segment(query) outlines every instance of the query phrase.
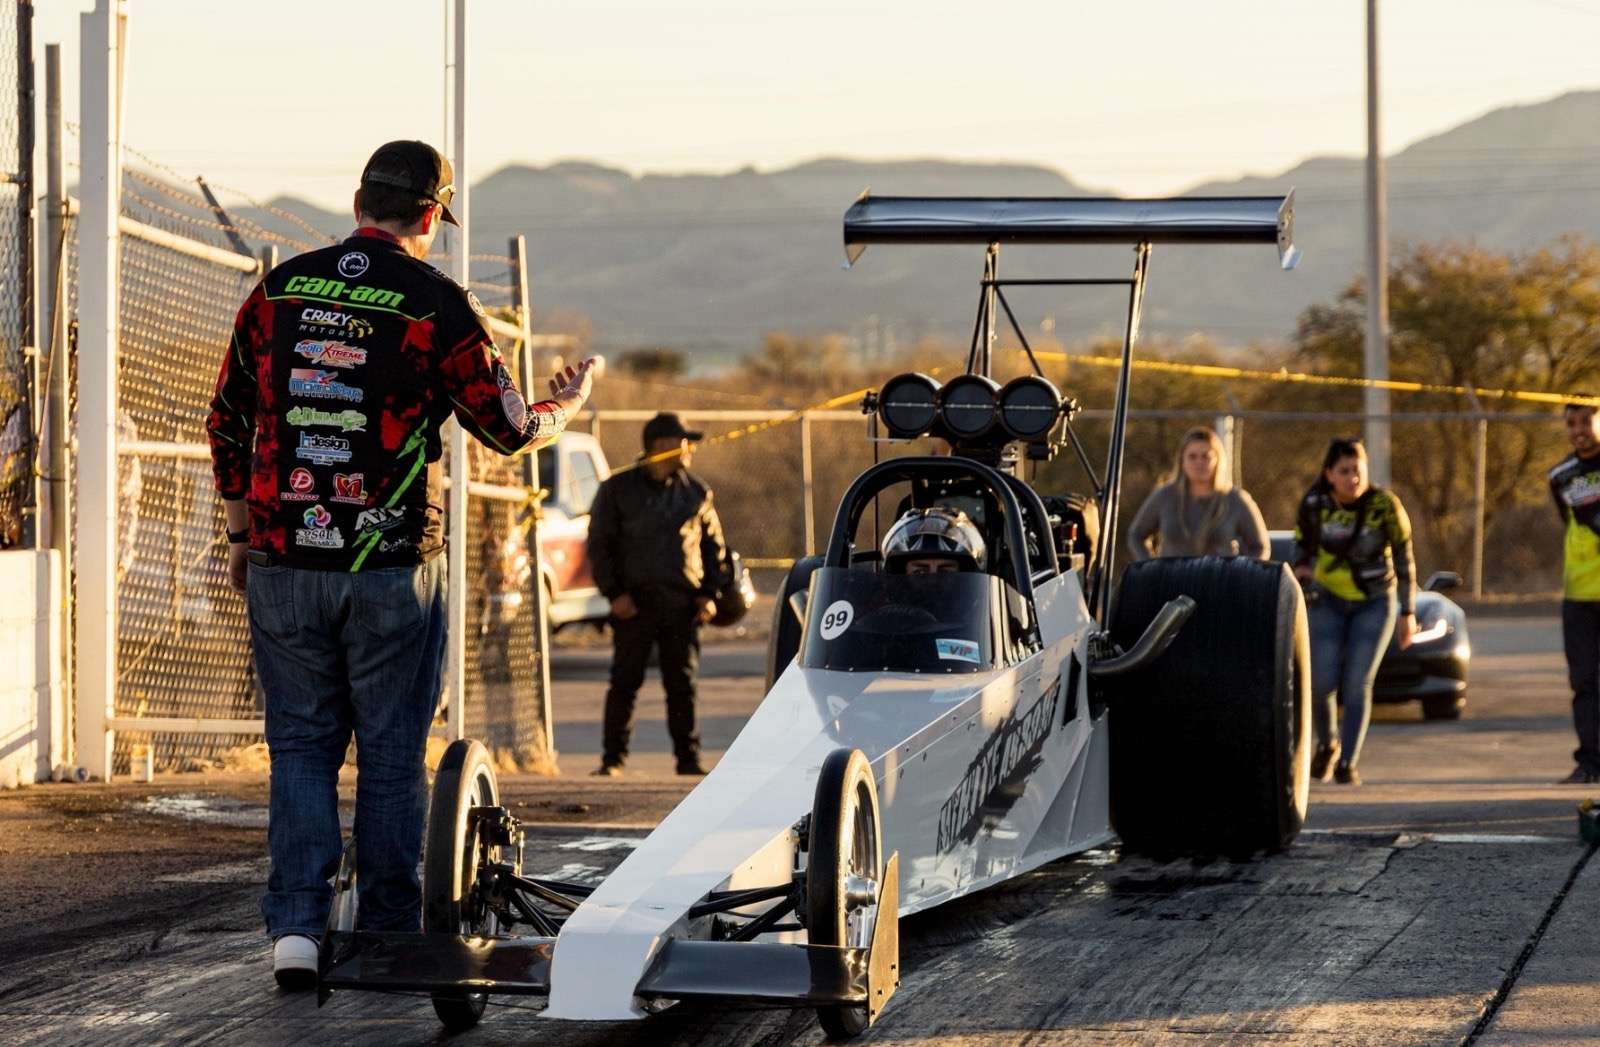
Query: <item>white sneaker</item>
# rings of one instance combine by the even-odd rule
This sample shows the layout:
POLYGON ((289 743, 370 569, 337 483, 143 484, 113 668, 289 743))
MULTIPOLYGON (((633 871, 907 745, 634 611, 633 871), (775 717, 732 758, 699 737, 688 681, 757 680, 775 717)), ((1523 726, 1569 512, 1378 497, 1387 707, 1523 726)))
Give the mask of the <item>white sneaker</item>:
POLYGON ((280 988, 290 992, 310 990, 316 986, 318 970, 318 940, 310 936, 301 934, 287 934, 275 940, 273 949, 274 975, 280 988))

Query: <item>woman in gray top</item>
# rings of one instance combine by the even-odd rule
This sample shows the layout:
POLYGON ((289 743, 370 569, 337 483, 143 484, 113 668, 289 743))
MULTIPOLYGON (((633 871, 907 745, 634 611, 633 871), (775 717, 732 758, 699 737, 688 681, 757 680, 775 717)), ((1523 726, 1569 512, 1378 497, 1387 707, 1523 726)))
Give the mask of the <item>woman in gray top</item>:
POLYGON ((1233 487, 1225 448, 1215 431, 1202 427, 1188 430, 1180 444, 1173 476, 1149 495, 1130 524, 1126 537, 1134 558, 1216 555, 1266 559, 1269 555, 1268 531, 1257 505, 1245 490, 1233 487))

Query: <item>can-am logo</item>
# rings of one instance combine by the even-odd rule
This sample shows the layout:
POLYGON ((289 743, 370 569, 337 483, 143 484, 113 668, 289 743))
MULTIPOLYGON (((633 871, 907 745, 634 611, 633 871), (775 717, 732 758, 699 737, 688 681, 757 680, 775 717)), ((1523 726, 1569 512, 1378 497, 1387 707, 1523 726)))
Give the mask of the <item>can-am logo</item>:
POLYGON ((1041 762, 1044 742, 1053 730, 1063 682, 1058 678, 1022 717, 1012 717, 986 741, 954 790, 941 807, 936 844, 939 853, 948 852, 959 842, 972 843, 985 823, 1003 818, 1022 795, 1028 778, 1041 762))
POLYGON ((352 287, 338 279, 297 275, 289 279, 284 286, 284 294, 292 296, 307 296, 389 308, 399 306, 405 297, 403 293, 362 285, 352 287))

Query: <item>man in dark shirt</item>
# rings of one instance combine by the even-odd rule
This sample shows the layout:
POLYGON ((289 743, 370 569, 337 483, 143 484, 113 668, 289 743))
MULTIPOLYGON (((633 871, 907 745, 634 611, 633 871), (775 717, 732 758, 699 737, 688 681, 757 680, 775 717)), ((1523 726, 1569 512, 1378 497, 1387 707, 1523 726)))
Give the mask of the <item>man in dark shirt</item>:
POLYGON ((600 487, 592 505, 587 549, 597 587, 611 602, 614 655, 604 715, 602 764, 595 774, 619 775, 627 758, 635 703, 652 645, 658 648, 669 725, 679 774, 702 774, 694 709, 699 653, 699 627, 713 617, 726 552, 720 523, 707 485, 689 472, 694 445, 704 434, 686 429, 676 414, 663 412, 646 423, 643 432, 644 455, 635 465, 610 476, 600 487))
POLYGON ((508 456, 550 442, 589 395, 593 360, 555 376, 550 400, 527 405, 495 348, 477 298, 424 261, 455 192, 450 164, 423 142, 387 143, 369 159, 353 202, 358 229, 342 243, 293 258, 266 275, 239 311, 207 422, 216 483, 227 513, 230 580, 246 597, 271 759, 269 842, 272 868, 261 910, 274 941, 274 974, 286 989, 315 984, 316 938, 325 926, 342 845, 335 786, 353 733, 361 756, 355 823, 360 927, 372 930, 419 931, 420 889, 417 875, 426 800, 423 753, 439 694, 446 624, 441 429, 452 416, 483 443, 508 456))

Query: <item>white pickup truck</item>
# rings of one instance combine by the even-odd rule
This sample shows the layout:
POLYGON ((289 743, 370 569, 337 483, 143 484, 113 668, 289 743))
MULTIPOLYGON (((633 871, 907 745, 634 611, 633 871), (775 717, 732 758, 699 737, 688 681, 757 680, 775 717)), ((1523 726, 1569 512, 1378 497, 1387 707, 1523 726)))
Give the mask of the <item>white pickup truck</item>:
POLYGON ((591 505, 600 485, 610 474, 608 462, 598 440, 586 433, 567 431, 538 453, 539 485, 548 492, 543 505, 543 518, 540 525, 540 569, 549 606, 549 619, 552 629, 581 622, 603 622, 609 615, 609 603, 595 587, 586 549, 591 505))

